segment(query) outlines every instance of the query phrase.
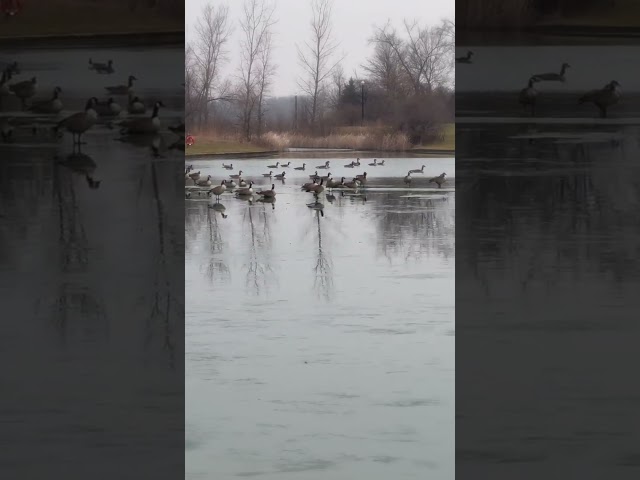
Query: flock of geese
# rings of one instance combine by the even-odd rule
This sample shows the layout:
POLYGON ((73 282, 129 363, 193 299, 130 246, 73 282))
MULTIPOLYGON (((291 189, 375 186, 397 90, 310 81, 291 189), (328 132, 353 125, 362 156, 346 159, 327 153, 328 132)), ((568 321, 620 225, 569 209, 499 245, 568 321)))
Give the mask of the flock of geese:
MULTIPOLYGON (((53 124, 52 130, 56 137, 65 132, 71 133, 74 149, 83 144, 82 136, 103 118, 109 128, 117 127, 122 135, 142 135, 156 134, 162 129, 159 114, 160 108, 165 106, 161 101, 155 101, 152 106, 150 115, 144 116, 147 112, 147 107, 144 101, 135 94, 134 84, 138 79, 133 75, 129 75, 126 83, 106 87, 100 96, 107 97, 100 101, 96 95, 88 99, 83 110, 60 118, 64 106, 62 98, 63 90, 60 86, 50 86, 51 95, 47 98, 37 98, 40 86, 35 76, 22 80, 14 78, 23 75, 18 62, 12 62, 3 69, 0 84, 0 111, 4 101, 12 97, 18 100, 23 112, 50 117, 53 124), (119 101, 120 97, 127 100, 121 104, 119 101)), ((99 74, 113 74, 115 70, 113 60, 102 63, 89 59, 88 68, 99 74)), ((4 142, 13 142, 15 128, 11 118, 3 118, 0 127, 1 137, 4 142)), ((179 138, 168 148, 184 150, 184 124, 168 127, 179 138)), ((37 134, 37 127, 31 124, 33 134, 37 134)))
MULTIPOLYGON (((207 197, 215 197, 218 205, 221 197, 224 193, 234 193, 236 197, 252 202, 255 194, 259 197, 258 201, 273 203, 277 194, 274 182, 269 189, 253 189, 254 183, 243 178, 243 171, 240 170, 217 183, 210 174, 203 175, 201 171, 194 171, 193 165, 188 165, 185 169, 185 187, 201 187, 197 190, 187 189, 185 193, 186 198, 190 198, 197 192, 206 192, 207 197)), ((307 206, 318 209, 323 208, 318 200, 319 195, 326 191, 330 192, 335 189, 342 191, 342 196, 346 195, 345 191, 350 191, 352 195, 359 195, 358 191, 366 186, 368 179, 367 171, 353 176, 350 181, 343 177, 339 180, 333 177, 329 171, 326 175, 319 174, 319 170, 329 170, 331 161, 327 161, 323 164, 316 166, 313 174, 309 175, 309 181, 301 185, 301 190, 314 195, 314 203, 307 206)), ((418 169, 410 170, 404 178, 404 183, 409 185, 412 181, 412 174, 424 174, 425 164, 418 169)), ((273 169, 261 176, 270 179, 274 178, 283 182, 286 178, 286 169, 279 174, 273 174, 273 169)), ((441 175, 428 179, 428 183, 436 184, 440 189, 445 182, 446 173, 442 173, 441 175)), ((291 162, 281 164, 278 160, 274 165, 266 165, 268 169, 292 168, 291 162)), ((346 168, 355 168, 362 165, 359 158, 343 166, 346 168)), ((375 160, 367 165, 374 167, 383 166, 385 162, 375 160)), ((227 164, 222 163, 222 168, 229 170, 234 170, 233 163, 227 164)), ((293 170, 306 171, 306 162, 293 170)))
MULTIPOLYGON (((531 75, 527 82, 527 86, 520 91, 518 99, 520 105, 529 110, 531 117, 535 116, 535 109, 541 92, 536 88, 536 84, 543 82, 553 82, 566 83, 567 79, 567 72, 572 66, 564 61, 561 66, 559 72, 551 72, 535 74, 531 75)), ((577 103, 581 105, 588 103, 595 105, 599 112, 601 118, 606 118, 609 108, 619 102, 621 97, 621 87, 618 81, 612 80, 601 88, 588 91, 580 95, 577 99, 577 103)), ((461 57, 456 57, 456 63, 472 64, 473 51, 468 51, 466 55, 461 57)))

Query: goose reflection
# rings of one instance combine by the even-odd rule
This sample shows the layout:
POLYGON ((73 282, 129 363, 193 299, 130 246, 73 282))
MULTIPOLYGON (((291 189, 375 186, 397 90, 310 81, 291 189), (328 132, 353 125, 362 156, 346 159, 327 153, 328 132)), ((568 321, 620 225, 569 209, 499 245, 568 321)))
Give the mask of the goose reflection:
POLYGON ((209 204, 209 208, 221 214, 222 218, 225 219, 229 216, 224 213, 226 211, 226 207, 222 204, 218 202, 211 204, 209 204))
POLYGON ((86 154, 79 152, 75 152, 63 158, 58 156, 54 159, 59 165, 63 166, 84 177, 90 189, 98 189, 101 183, 102 182, 95 177, 96 164, 92 157, 86 154))

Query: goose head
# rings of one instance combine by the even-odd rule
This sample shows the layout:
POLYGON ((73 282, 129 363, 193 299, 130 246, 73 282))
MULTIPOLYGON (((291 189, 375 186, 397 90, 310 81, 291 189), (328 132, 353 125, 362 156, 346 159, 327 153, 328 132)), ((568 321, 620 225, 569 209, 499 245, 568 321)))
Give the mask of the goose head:
POLYGON ((131 85, 134 81, 137 81, 137 78, 135 76, 131 75, 129 75, 128 80, 128 81, 131 85))
POLYGON ((241 169, 239 172, 239 175, 242 175, 243 171, 241 169))
POLYGON ((62 89, 59 87, 55 87, 53 91, 53 94, 54 98, 58 98, 59 94, 62 93, 62 89))
POLYGON ((609 83, 609 85, 610 87, 615 89, 616 88, 620 88, 620 83, 615 80, 614 80, 609 83))

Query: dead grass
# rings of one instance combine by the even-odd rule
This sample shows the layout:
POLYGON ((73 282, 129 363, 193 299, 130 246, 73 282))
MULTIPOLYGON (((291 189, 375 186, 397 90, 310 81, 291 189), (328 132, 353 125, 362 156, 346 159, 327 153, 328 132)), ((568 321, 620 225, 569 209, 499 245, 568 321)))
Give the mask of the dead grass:
POLYGON ((428 143, 415 148, 422 149, 445 150, 450 151, 455 151, 455 123, 444 124, 443 128, 442 139, 437 141, 428 143))
POLYGON ((308 135, 291 133, 281 133, 269 132, 264 135, 261 140, 261 144, 271 149, 281 151, 287 148, 304 148, 347 149, 362 150, 385 151, 404 151, 410 149, 411 145, 406 135, 399 133, 385 133, 381 134, 370 131, 360 133, 335 133, 327 136, 317 137, 308 135))

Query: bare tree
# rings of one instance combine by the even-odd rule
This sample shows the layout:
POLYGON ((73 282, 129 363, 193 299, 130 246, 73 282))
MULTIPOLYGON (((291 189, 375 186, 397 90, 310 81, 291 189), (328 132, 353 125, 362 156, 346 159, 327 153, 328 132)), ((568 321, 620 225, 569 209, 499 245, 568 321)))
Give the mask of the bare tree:
POLYGON ((259 53, 258 61, 259 65, 258 72, 257 110, 257 122, 256 135, 260 138, 264 124, 266 110, 265 107, 265 100, 268 94, 275 71, 276 66, 272 60, 272 51, 273 41, 271 32, 268 32, 265 38, 259 53))
POLYGON ((451 74, 453 70, 454 38, 452 31, 453 26, 452 22, 445 20, 439 25, 431 27, 418 25, 416 21, 411 22, 404 20, 404 32, 406 39, 401 38, 393 27, 389 23, 375 32, 372 41, 377 44, 383 44, 393 53, 403 72, 416 94, 428 92, 451 81, 451 74))
POLYGON ((346 83, 346 79, 342 65, 338 64, 334 69, 331 78, 332 87, 331 100, 332 106, 335 110, 339 107, 342 94, 342 90, 345 83, 346 83))
POLYGON ((300 87, 310 100, 309 110, 308 114, 310 126, 314 128, 318 119, 321 99, 324 93, 326 81, 343 58, 334 61, 334 56, 339 45, 334 41, 331 21, 332 11, 332 0, 311 0, 312 14, 311 26, 312 34, 311 40, 304 43, 302 47, 297 46, 299 61, 303 69, 303 74, 299 82, 300 87))
POLYGON ((222 65, 226 59, 226 53, 225 46, 228 41, 231 31, 228 21, 228 8, 225 4, 217 7, 207 4, 203 6, 201 14, 195 26, 196 39, 192 47, 192 56, 191 71, 194 96, 194 107, 199 115, 199 122, 201 127, 209 123, 209 103, 215 100, 214 91, 216 87, 221 87, 217 98, 225 96, 226 87, 224 83, 216 85, 222 65))
POLYGON ((270 38, 271 27, 275 24, 274 15, 275 6, 263 0, 245 0, 243 8, 243 16, 239 23, 243 34, 241 45, 241 52, 240 72, 242 83, 239 99, 242 105, 242 127, 245 138, 250 141, 252 132, 251 123, 255 106, 258 102, 258 92, 260 81, 259 69, 260 65, 259 57, 265 48, 265 44, 270 38))

